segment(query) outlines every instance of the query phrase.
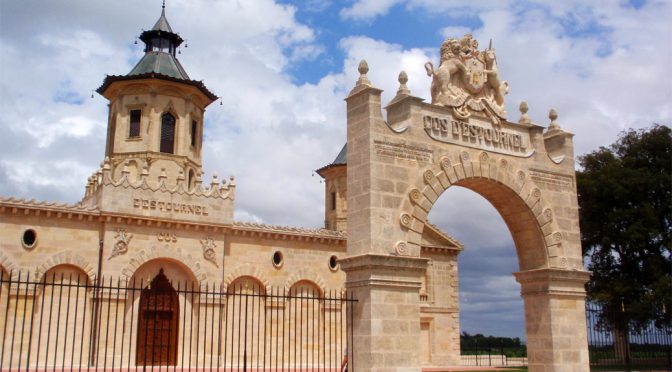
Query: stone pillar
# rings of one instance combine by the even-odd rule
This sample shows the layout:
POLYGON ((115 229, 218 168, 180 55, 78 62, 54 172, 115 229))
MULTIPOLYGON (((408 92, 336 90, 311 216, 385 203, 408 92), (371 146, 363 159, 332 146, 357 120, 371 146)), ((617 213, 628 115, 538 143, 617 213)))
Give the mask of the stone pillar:
POLYGON ((589 278, 590 272, 555 269, 537 269, 528 271, 514 273, 516 279, 521 285, 521 292, 525 306, 526 329, 529 367, 530 372, 543 371, 566 372, 589 372, 589 363, 585 309, 585 291, 584 286, 589 278))
POLYGON ((348 360, 351 361, 352 370, 361 371, 400 371, 417 372, 421 371, 420 350, 419 293, 422 276, 426 270, 428 259, 416 257, 405 257, 377 254, 365 254, 340 260, 341 269, 347 273, 346 288, 353 293, 357 301, 354 305, 352 317, 353 322, 353 345, 348 346, 348 360))

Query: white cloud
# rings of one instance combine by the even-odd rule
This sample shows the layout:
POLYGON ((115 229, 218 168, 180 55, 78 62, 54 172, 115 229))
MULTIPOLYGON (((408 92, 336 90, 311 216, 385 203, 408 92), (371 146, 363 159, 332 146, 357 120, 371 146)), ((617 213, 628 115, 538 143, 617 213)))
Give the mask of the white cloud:
POLYGON ((345 19, 362 20, 369 20, 379 16, 384 15, 395 5, 402 2, 402 0, 359 0, 350 7, 342 9, 340 13, 341 17, 345 19))

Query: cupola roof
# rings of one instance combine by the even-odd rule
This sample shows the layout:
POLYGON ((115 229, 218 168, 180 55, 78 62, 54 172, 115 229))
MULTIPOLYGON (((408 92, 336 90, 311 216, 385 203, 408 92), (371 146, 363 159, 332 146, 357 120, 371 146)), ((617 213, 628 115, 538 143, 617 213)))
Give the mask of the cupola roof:
POLYGON ((219 98, 208 90, 205 86, 202 81, 191 80, 186 71, 176 57, 176 50, 181 45, 184 40, 176 33, 172 29, 167 19, 165 9, 165 1, 160 16, 154 25, 151 30, 143 31, 139 37, 145 44, 145 54, 131 70, 126 76, 117 75, 107 76, 101 86, 96 91, 102 95, 112 83, 116 81, 149 78, 154 78, 179 82, 194 86, 200 90, 211 102, 219 98))
POLYGON ((344 166, 347 165, 347 143, 346 143, 336 157, 333 162, 323 167, 316 170, 316 171, 320 176, 325 177, 322 173, 328 169, 340 166, 344 166))

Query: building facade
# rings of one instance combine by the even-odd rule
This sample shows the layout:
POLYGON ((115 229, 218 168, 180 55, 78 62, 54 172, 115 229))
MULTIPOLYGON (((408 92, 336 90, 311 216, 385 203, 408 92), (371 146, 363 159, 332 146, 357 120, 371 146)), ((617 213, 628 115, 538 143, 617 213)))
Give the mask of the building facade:
MULTIPOLYGON (((290 326, 284 314, 312 314, 299 322, 299 330, 312 321, 323 331, 312 331, 297 353, 314 355, 301 365, 326 365, 327 348, 342 356, 347 321, 326 326, 326 319, 342 317, 344 302, 302 302, 303 297, 318 298, 343 291, 346 276, 338 264, 347 253, 347 175, 346 146, 330 165, 317 170, 325 180, 325 228, 314 229, 263 225, 233 220, 236 187, 234 177, 202 180, 202 152, 205 109, 218 98, 201 82, 190 79, 175 54, 183 40, 169 25, 164 10, 153 28, 141 34, 146 54, 126 76, 107 76, 97 92, 109 100, 108 130, 103 162, 87 181, 83 199, 73 205, 0 197, 0 269, 3 280, 0 290, 0 328, 5 331, 0 367, 72 365, 130 365, 157 364, 191 366, 214 361, 225 366, 243 358, 248 365, 267 365, 269 357, 232 351, 227 363, 227 347, 249 342, 238 339, 242 314, 258 320, 254 334, 277 345, 281 335, 267 319, 281 316, 283 327, 290 326), (239 312, 237 328, 213 331, 235 321, 230 297, 208 300, 208 289, 214 298, 216 292, 249 294, 253 305, 239 312), (121 335, 104 346, 105 361, 99 344, 84 341, 104 335, 121 335), (327 339, 326 333, 343 336, 331 346, 317 339, 327 339), (187 337, 201 346, 186 351, 183 340, 187 337), (140 331, 150 322, 164 331, 140 331), (205 289, 205 299, 194 300, 194 292, 205 289), (157 345, 158 351, 148 351, 146 344, 157 345), (67 292, 67 304, 62 302, 64 287, 67 292), (35 283, 54 283, 60 286, 43 286, 35 283), (106 290, 99 290, 110 279, 106 290)), ((428 223, 423 231, 420 256, 430 261, 421 281, 419 322, 423 365, 440 366, 459 364, 459 320, 457 278, 457 256, 463 248, 460 243, 428 223)), ((291 351, 282 351, 281 365, 291 365, 291 351)))

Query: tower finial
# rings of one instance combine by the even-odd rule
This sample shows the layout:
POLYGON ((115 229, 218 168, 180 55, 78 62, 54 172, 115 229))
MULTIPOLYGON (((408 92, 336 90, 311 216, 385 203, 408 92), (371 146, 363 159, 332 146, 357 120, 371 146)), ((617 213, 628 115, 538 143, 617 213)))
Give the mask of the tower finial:
POLYGON ((165 9, 165 0, 163 0, 162 3, 162 9, 165 9))

